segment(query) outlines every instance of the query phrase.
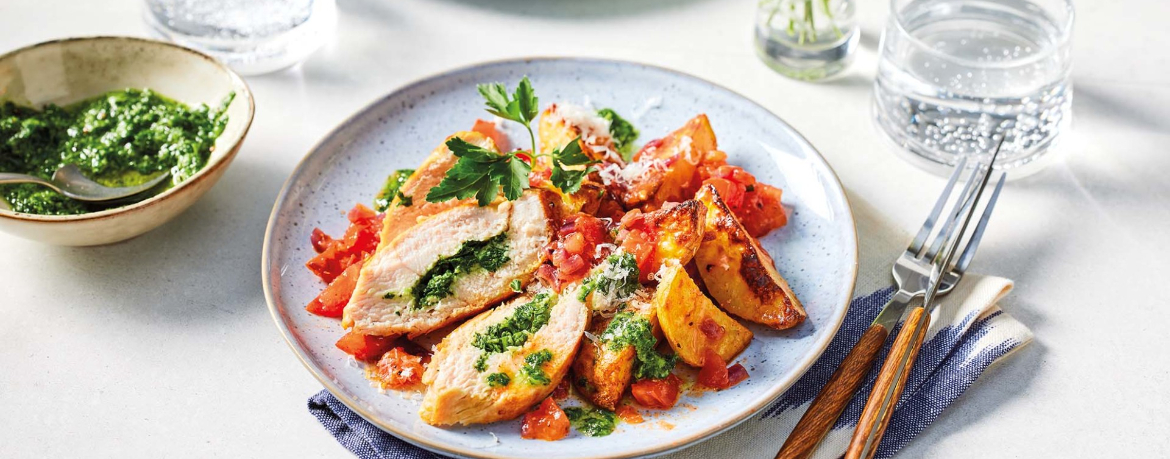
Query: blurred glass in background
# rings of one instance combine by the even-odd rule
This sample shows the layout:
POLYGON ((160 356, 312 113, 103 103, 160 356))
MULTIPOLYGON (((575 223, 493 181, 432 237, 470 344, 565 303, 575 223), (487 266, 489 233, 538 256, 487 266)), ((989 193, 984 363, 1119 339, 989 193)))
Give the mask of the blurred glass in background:
POLYGON ((225 62, 240 74, 255 75, 280 70, 302 61, 329 39, 335 31, 337 18, 335 0, 146 0, 145 19, 153 32, 165 39, 209 54, 225 62))
POLYGON ((772 69, 791 78, 809 81, 821 80, 836 74, 848 67, 859 39, 858 27, 854 19, 855 9, 854 0, 761 0, 758 5, 755 29, 755 45, 758 56, 772 69))
POLYGON ((873 112, 878 127, 900 147, 896 150, 915 165, 944 174, 963 156, 987 155, 1006 136, 996 167, 1013 170, 1015 178, 1040 170, 1043 158, 1070 123, 1072 96, 1070 42, 1074 13, 1070 0, 892 0, 890 17, 881 38, 878 75, 874 85, 873 112))

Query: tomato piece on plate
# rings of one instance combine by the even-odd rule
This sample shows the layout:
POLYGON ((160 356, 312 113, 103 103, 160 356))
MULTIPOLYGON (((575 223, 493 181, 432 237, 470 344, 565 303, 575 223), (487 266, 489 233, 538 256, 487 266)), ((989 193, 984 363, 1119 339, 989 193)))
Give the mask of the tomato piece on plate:
POLYGON ((310 237, 310 242, 318 255, 308 261, 306 267, 325 282, 332 282, 351 265, 365 260, 376 248, 379 241, 382 216, 362 204, 358 204, 346 214, 350 225, 341 239, 334 239, 315 227, 310 237))
POLYGON ((323 252, 334 243, 333 239, 321 230, 318 228, 314 228, 310 236, 310 240, 315 252, 319 253, 323 252))
POLYGON ((315 298, 309 304, 306 308, 309 312, 326 317, 338 318, 342 317, 344 308, 352 295, 357 283, 360 272, 361 262, 350 265, 341 275, 337 277, 315 298))
POLYGON ((645 421, 644 420, 640 413, 632 405, 624 404, 617 408, 616 413, 619 418, 624 422, 631 424, 639 424, 645 421))
POLYGON ((756 183, 752 192, 747 193, 742 210, 736 213, 746 229, 753 237, 761 237, 775 229, 785 226, 787 222, 787 217, 784 209, 781 204, 782 191, 778 188, 765 184, 756 183))
POLYGON ((395 347, 382 355, 378 360, 376 366, 375 377, 387 387, 393 389, 408 389, 420 383, 424 369, 421 357, 410 354, 401 347, 395 347))
POLYGON ((728 372, 725 361, 713 349, 707 348, 704 355, 703 365, 699 372, 698 379, 699 383, 707 387, 717 389, 725 389, 730 387, 728 372))
POLYGON ((554 441, 564 438, 568 434, 570 427, 570 421, 562 409, 550 397, 545 399, 538 407, 524 416, 521 435, 524 439, 537 439, 549 441, 554 441))
POLYGON ((377 360, 390 349, 394 347, 397 337, 366 335, 354 332, 349 332, 336 342, 336 347, 353 356, 356 360, 372 362, 377 360))
POLYGON ((501 132, 497 129, 497 125, 493 122, 480 119, 477 119, 472 128, 472 130, 492 139, 499 151, 504 152, 510 151, 510 143, 508 138, 501 132))
POLYGON ((674 406, 679 399, 681 382, 675 375, 671 374, 667 378, 661 379, 646 379, 638 381, 631 385, 631 393, 636 401, 645 407, 659 409, 668 409, 674 406))
POLYGON ((749 374, 742 364, 738 363, 728 368, 729 386, 734 386, 748 378, 749 374))

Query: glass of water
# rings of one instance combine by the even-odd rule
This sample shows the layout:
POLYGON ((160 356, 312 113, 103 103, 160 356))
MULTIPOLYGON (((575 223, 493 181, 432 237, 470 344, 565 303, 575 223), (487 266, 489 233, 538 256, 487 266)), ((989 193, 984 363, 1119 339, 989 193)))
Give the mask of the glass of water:
POLYGON ((878 74, 874 87, 873 110, 877 126, 900 147, 899 152, 914 164, 943 174, 962 157, 989 154, 1001 139, 1005 139, 996 167, 1011 168, 1016 178, 1041 169, 1045 157, 1071 122, 1070 40, 1074 15, 1071 0, 891 0, 891 14, 882 36, 878 74))
POLYGON ((223 61, 239 73, 246 75, 257 75, 282 69, 302 61, 331 37, 335 29, 337 17, 335 0, 145 0, 145 20, 155 34, 184 46, 202 51, 223 61))

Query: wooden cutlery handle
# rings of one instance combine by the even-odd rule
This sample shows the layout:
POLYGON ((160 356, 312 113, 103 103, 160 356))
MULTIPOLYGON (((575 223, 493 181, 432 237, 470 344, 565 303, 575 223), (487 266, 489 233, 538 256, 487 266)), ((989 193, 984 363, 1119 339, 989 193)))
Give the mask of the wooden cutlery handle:
POLYGON ((890 331, 884 327, 875 323, 867 329, 818 394, 790 434, 775 459, 804 459, 810 457, 840 416, 864 380, 866 375, 872 367, 877 355, 890 331))
POLYGON ((869 459, 873 457, 888 425, 895 406, 904 388, 905 383, 924 339, 926 330, 929 326, 929 319, 923 307, 914 307, 910 312, 897 336, 881 369, 856 427, 845 457, 847 459, 869 459))

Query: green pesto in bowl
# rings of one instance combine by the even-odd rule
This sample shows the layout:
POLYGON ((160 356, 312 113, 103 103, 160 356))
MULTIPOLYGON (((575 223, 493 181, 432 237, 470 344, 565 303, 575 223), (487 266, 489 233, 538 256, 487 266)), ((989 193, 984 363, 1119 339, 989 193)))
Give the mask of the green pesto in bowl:
POLYGON ((125 89, 111 92, 64 107, 49 105, 40 110, 6 102, 0 105, 0 171, 27 174, 49 179, 60 166, 75 164, 90 178, 106 186, 131 186, 141 184, 169 170, 172 178, 150 191, 126 201, 110 203, 87 203, 68 198, 48 188, 34 184, 0 185, 0 197, 16 212, 46 215, 75 215, 122 206, 154 196, 190 178, 207 164, 216 140, 227 124, 226 108, 235 96, 229 93, 214 110, 203 104, 191 107, 146 89, 125 89))

